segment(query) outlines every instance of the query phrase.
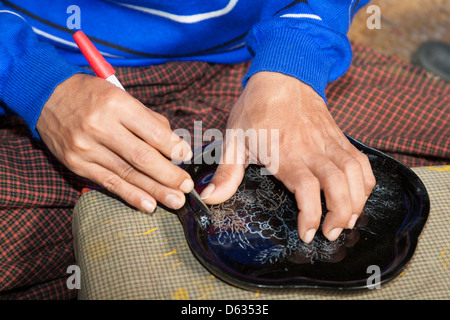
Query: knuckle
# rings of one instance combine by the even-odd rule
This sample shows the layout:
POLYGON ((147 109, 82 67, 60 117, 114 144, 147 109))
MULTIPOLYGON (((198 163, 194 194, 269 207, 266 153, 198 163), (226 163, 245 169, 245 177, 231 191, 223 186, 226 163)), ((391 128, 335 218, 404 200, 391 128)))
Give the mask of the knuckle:
POLYGON ((89 111, 91 112, 87 112, 81 122, 81 129, 85 132, 87 132, 91 134, 94 133, 102 134, 104 133, 102 124, 100 120, 101 120, 101 118, 100 114, 96 111, 89 111))
POLYGON ((303 188, 310 189, 319 189, 320 187, 320 183, 319 179, 312 175, 304 175, 300 177, 299 182, 303 188))
POLYGON ((96 105, 100 105, 104 107, 108 110, 112 110, 118 107, 121 103, 120 104, 121 97, 122 96, 118 95, 118 92, 122 93, 122 91, 117 91, 121 89, 119 89, 114 86, 110 86, 108 85, 104 89, 103 94, 97 99, 99 100, 96 104, 96 105))
POLYGON ((132 162, 139 167, 142 168, 150 166, 152 162, 153 156, 152 152, 148 149, 140 148, 134 152, 132 156, 132 162))
POLYGON ((368 156, 361 152, 358 152, 355 157, 358 162, 359 162, 362 167, 367 168, 371 168, 371 164, 369 159, 368 156))
POLYGON ((155 113, 155 116, 157 119, 161 124, 162 125, 166 127, 169 127, 170 129, 170 123, 168 119, 169 118, 167 118, 161 114, 157 113, 155 113))
POLYGON ((119 175, 121 178, 127 181, 129 181, 130 180, 132 176, 135 172, 134 168, 130 166, 126 166, 123 168, 121 168, 121 171, 119 175))
POLYGON ((159 144, 161 144, 165 141, 166 133, 166 128, 160 125, 155 125, 154 127, 153 125, 149 131, 152 140, 159 144))
POLYGON ((343 168, 345 172, 357 171, 357 170, 361 171, 362 168, 359 161, 356 158, 350 157, 346 159, 345 159, 343 163, 343 168))
POLYGON ((104 179, 101 183, 103 186, 103 187, 112 192, 116 194, 118 194, 118 190, 119 191, 122 184, 122 181, 120 177, 116 175, 110 175, 104 179))
POLYGON ((346 176, 344 172, 336 168, 330 168, 332 169, 327 169, 325 173, 326 180, 330 181, 332 183, 337 183, 341 182, 346 181, 346 176))
POLYGON ((365 187, 370 190, 374 188, 376 184, 376 180, 372 170, 370 162, 368 156, 361 152, 359 152, 355 157, 361 165, 363 167, 367 169, 368 175, 364 177, 365 187))
POLYGON ((310 212, 308 212, 300 211, 299 215, 299 219, 300 219, 302 224, 311 227, 318 228, 320 224, 321 215, 319 213, 318 215, 314 213, 310 212))
POLYGON ((78 162, 78 158, 76 154, 73 152, 68 152, 64 153, 64 161, 67 166, 72 170, 76 170, 78 162))
POLYGON ((90 150, 88 143, 85 138, 79 135, 75 136, 72 136, 71 143, 71 147, 74 152, 86 152, 90 150))
POLYGON ((164 192, 162 187, 157 185, 156 183, 149 183, 145 186, 144 190, 150 195, 156 199, 160 201, 164 199, 164 192))
POLYGON ((376 179, 374 175, 372 173, 369 177, 365 178, 365 183, 367 187, 370 191, 376 186, 376 179))
POLYGON ((362 152, 358 151, 355 155, 355 159, 359 161, 361 163, 365 163, 369 164, 370 162, 369 163, 369 158, 362 152))

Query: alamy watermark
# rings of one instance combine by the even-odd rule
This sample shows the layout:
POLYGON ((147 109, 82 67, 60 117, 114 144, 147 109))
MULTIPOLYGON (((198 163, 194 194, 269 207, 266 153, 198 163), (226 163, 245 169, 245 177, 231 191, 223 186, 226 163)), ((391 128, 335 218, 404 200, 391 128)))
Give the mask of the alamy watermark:
POLYGON ((71 274, 66 281, 67 288, 72 290, 73 289, 81 289, 81 271, 78 265, 71 265, 67 267, 66 273, 71 274))
MULTIPOLYGON (((81 28, 81 10, 79 6, 75 5, 71 5, 66 8, 66 13, 71 15, 66 19, 66 25, 68 29, 73 30, 75 29, 80 30, 81 28)), ((381 8, 377 5, 369 5, 366 9, 366 13, 371 15, 366 19, 366 25, 368 29, 381 29, 381 8)))
POLYGON ((66 25, 68 29, 73 30, 75 29, 80 30, 81 28, 81 11, 79 6, 75 5, 71 5, 67 7, 66 12, 66 13, 71 15, 66 19, 66 25))
POLYGON ((368 29, 381 29, 381 10, 379 6, 377 5, 371 5, 366 8, 366 13, 370 14, 366 21, 366 25, 368 29))
POLYGON ((379 266, 377 265, 371 265, 367 267, 366 273, 371 275, 367 278, 366 284, 367 288, 372 290, 373 289, 380 289, 381 287, 381 271, 379 266))
MULTIPOLYGON (((192 160, 186 160, 185 163, 189 163, 200 164, 204 163, 209 165, 214 164, 260 164, 265 166, 261 170, 261 174, 272 175, 277 174, 279 167, 279 129, 249 129, 245 130, 241 129, 226 129, 224 135, 220 129, 207 129, 203 134, 202 121, 194 121, 193 144, 191 134, 187 129, 176 129, 174 139, 180 137, 190 145, 193 152, 193 156, 192 160), (203 149, 206 144, 207 146, 203 149)), ((177 159, 177 155, 181 153, 183 145, 179 144, 172 149, 172 159, 177 159)))

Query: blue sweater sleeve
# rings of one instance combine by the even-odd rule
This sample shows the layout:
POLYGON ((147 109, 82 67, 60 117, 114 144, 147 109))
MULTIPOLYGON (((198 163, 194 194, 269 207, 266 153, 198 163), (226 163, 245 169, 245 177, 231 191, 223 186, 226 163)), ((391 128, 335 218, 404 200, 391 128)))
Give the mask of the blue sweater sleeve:
POLYGON ((35 128, 43 106, 46 102, 58 84, 77 73, 88 72, 86 69, 70 64, 59 55, 53 46, 39 42, 30 25, 20 16, 5 9, 0 2, 0 115, 15 113, 22 117, 35 137, 40 138, 35 128))
POLYGON ((354 14, 371 0, 296 0, 275 12, 265 12, 260 22, 253 27, 247 38, 247 46, 254 58, 248 73, 244 79, 244 86, 252 75, 260 71, 271 71, 283 73, 294 77, 309 85, 326 101, 325 90, 328 83, 338 78, 345 73, 351 63, 352 50, 347 35, 354 14))

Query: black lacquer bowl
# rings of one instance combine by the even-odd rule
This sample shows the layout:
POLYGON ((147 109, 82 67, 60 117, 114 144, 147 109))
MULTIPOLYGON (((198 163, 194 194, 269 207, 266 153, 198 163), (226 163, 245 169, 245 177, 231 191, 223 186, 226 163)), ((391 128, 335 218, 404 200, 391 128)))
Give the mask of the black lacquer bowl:
MULTIPOLYGON (((232 285, 246 289, 286 289, 309 288, 340 289, 360 289, 383 283, 399 275, 413 256, 421 232, 428 217, 430 204, 427 192, 421 180, 405 165, 382 153, 348 137, 355 146, 369 157, 377 183, 354 229, 344 231, 336 241, 330 242, 323 235, 320 228, 311 244, 303 243, 297 234, 297 208, 294 196, 274 176, 262 174, 260 166, 250 165, 246 171, 244 179, 235 195, 227 201, 219 205, 209 206, 211 214, 203 212, 188 195, 184 208, 176 211, 183 226, 186 239, 195 257, 215 276, 232 285)), ((217 148, 206 148, 189 163, 181 165, 191 174, 199 193, 206 187, 218 164, 207 165, 204 159, 216 158, 217 148)), ((326 205, 323 201, 323 217, 326 213, 326 205)))

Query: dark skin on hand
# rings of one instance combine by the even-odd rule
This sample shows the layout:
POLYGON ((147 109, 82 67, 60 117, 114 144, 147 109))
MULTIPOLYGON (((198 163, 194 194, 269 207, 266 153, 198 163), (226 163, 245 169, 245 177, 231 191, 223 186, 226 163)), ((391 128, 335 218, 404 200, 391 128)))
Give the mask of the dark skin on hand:
MULTIPOLYGON (((276 171, 272 172, 295 196, 299 210, 298 221, 299 237, 307 244, 312 240, 319 226, 322 213, 320 194, 322 189, 326 199, 328 212, 322 226, 323 233, 330 241, 334 241, 346 227, 352 229, 376 183, 368 158, 350 143, 334 121, 323 100, 311 87, 293 77, 273 72, 259 72, 251 77, 241 95, 232 108, 226 129, 259 129, 276 130, 279 134, 276 142, 269 137, 266 142, 270 151, 270 144, 277 143, 278 153, 270 158, 247 146, 243 148, 234 141, 225 141, 224 163, 220 164, 210 184, 201 195, 207 204, 216 204, 226 201, 234 194, 241 182, 250 157, 270 169, 276 167, 276 171)), ((45 105, 39 118, 36 127, 43 141, 59 161, 76 174, 89 179, 111 191, 136 208, 149 212, 154 211, 158 202, 177 210, 185 204, 185 194, 195 187, 189 175, 169 160, 181 161, 192 158, 191 147, 173 132, 166 118, 147 108, 127 93, 104 80, 89 75, 77 74, 58 85, 45 105)))

